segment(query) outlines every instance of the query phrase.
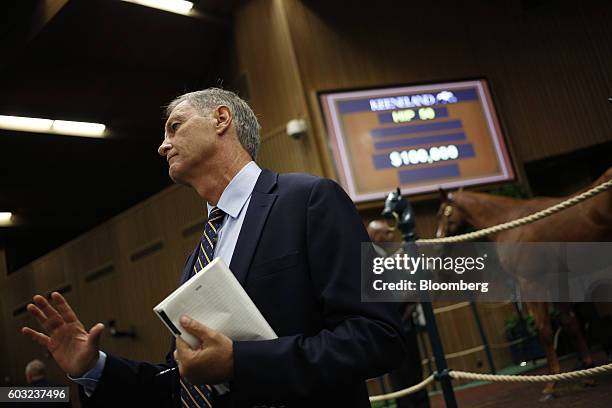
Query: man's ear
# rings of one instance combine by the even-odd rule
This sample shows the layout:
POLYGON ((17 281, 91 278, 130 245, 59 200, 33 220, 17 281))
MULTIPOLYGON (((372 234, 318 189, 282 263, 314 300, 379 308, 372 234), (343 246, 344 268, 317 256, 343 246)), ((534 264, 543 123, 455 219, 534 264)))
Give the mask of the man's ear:
POLYGON ((233 118, 230 108, 224 105, 221 105, 214 109, 213 115, 215 122, 214 124, 217 135, 223 135, 229 128, 232 122, 233 118))

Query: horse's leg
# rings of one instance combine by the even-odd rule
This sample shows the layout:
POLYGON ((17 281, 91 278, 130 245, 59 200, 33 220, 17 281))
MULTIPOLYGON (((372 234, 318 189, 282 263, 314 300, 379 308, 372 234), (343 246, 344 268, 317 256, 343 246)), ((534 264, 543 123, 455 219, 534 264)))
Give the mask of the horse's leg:
MULTIPOLYGON (((551 322, 548 310, 548 303, 538 302, 529 302, 528 306, 534 318, 535 324, 538 331, 539 340, 545 351, 549 372, 551 374, 558 374, 560 370, 559 362, 554 347, 553 335, 551 322)), ((556 383, 554 382, 547 382, 542 392, 549 398, 552 396, 556 383)))
POLYGON ((588 368, 592 366, 593 362, 587 343, 579 322, 575 314, 572 309, 572 305, 569 303, 558 303, 557 306, 560 312, 560 318, 563 329, 566 330, 577 351, 583 366, 588 368))
MULTIPOLYGON (((563 329, 567 332, 573 344, 577 351, 583 368, 589 368, 593 366, 593 360, 584 335, 579 322, 575 314, 572 309, 572 305, 569 303, 558 303, 557 306, 560 313, 560 318, 563 329)), ((595 381, 592 379, 587 379, 582 383, 586 386, 591 386, 595 385, 595 381)))

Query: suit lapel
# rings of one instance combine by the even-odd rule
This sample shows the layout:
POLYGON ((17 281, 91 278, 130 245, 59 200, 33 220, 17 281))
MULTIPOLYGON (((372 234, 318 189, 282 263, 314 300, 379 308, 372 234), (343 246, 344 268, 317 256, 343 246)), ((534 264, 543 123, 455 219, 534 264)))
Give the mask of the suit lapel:
POLYGON ((187 261, 182 273, 179 286, 181 285, 188 280, 191 274, 191 271, 196 260, 195 258, 198 251, 197 252, 198 247, 196 245, 196 248, 191 254, 187 261))
POLYGON ((264 169, 260 175, 254 188, 245 217, 234 251, 230 267, 239 282, 244 285, 258 243, 269 214, 277 195, 269 193, 275 186, 278 175, 266 169, 264 169))

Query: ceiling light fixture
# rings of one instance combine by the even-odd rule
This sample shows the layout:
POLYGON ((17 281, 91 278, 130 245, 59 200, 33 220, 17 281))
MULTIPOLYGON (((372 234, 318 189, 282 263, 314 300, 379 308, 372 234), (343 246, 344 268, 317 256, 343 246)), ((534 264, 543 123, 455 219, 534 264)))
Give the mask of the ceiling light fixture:
POLYGON ((123 1, 141 5, 183 15, 190 15, 193 7, 193 3, 188 1, 180 0, 123 0, 123 1))
POLYGON ((0 115, 0 129, 13 130, 19 131, 56 134, 76 136, 93 137, 104 137, 106 134, 106 128, 105 124, 82 122, 46 119, 11 116, 6 116, 0 115))
POLYGON ((48 132, 52 125, 53 120, 46 119, 32 118, 26 117, 8 116, 4 116, 0 115, 0 128, 11 130, 17 130, 35 132, 48 132))
POLYGON ((105 128, 104 124, 71 121, 55 120, 52 126, 52 130, 56 133, 70 135, 85 136, 98 137, 104 135, 105 128))
POLYGON ((10 212, 0 212, 0 226, 6 225, 10 225, 13 214, 10 212))

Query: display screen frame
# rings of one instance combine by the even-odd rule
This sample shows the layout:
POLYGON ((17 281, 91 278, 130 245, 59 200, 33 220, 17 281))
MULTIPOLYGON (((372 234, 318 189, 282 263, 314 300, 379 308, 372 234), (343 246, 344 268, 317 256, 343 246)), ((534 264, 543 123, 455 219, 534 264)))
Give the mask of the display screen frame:
POLYGON ((356 203, 363 203, 383 199, 389 191, 399 186, 403 195, 426 195, 436 191, 440 188, 447 189, 454 189, 462 187, 483 187, 505 183, 516 182, 518 177, 511 146, 501 125, 496 104, 491 92, 488 79, 484 77, 473 78, 378 86, 358 88, 323 90, 317 92, 316 97, 320 110, 326 136, 325 140, 338 180, 352 200, 356 203), (399 180, 395 186, 389 185, 382 189, 363 193, 357 191, 344 138, 339 114, 336 109, 335 102, 348 98, 384 98, 390 95, 411 94, 422 92, 432 92, 432 88, 445 89, 450 90, 464 88, 471 86, 475 87, 479 100, 479 104, 482 108, 486 124, 500 168, 500 174, 450 181, 437 182, 433 181, 425 186, 412 187, 400 184, 399 180))

